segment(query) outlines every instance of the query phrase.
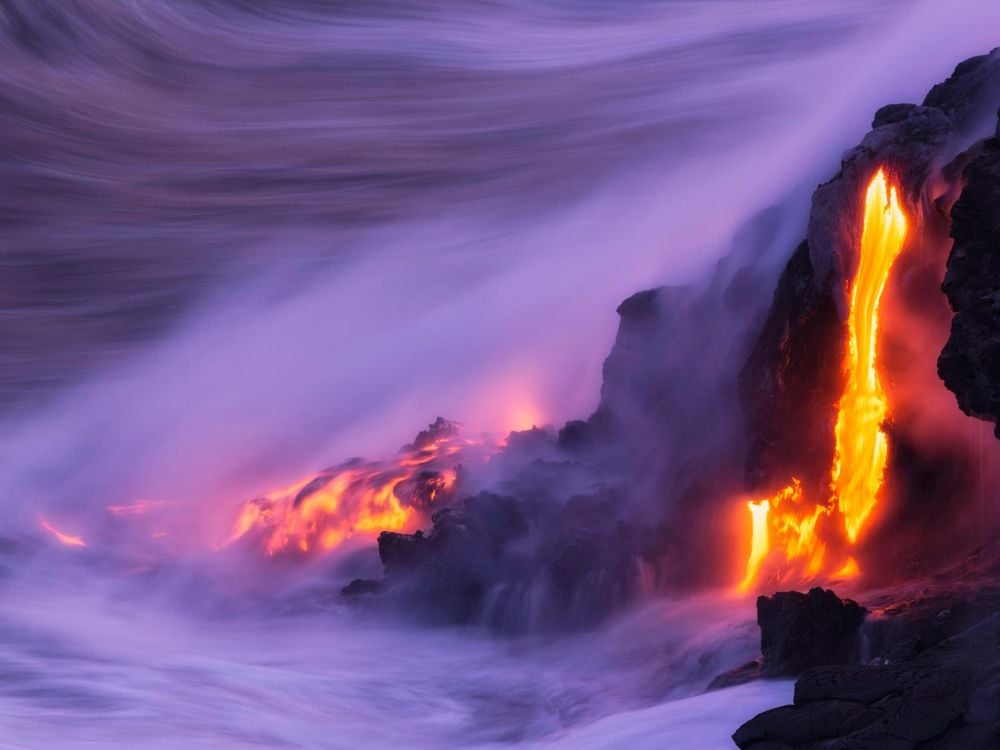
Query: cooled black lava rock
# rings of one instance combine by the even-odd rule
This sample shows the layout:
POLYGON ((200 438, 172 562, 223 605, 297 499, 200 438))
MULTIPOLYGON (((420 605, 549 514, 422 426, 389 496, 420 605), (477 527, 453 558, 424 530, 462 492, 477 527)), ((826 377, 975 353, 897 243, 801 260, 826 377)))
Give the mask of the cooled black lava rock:
POLYGON ((779 592, 770 597, 762 596, 757 599, 757 617, 761 632, 762 672, 768 676, 796 676, 813 666, 855 663, 859 657, 860 635, 859 630, 868 610, 849 598, 842 600, 831 590, 813 588, 806 595, 799 592, 779 592))
POLYGON ((383 532, 379 537, 379 553, 385 569, 387 585, 397 585, 410 608, 418 608, 421 614, 437 621, 462 623, 472 621, 481 609, 483 598, 490 587, 510 574, 510 560, 503 555, 505 545, 527 533, 530 526, 526 506, 515 498, 483 492, 452 508, 445 508, 432 515, 433 527, 429 535, 383 532))
POLYGON ((869 602, 874 612, 862 626, 868 663, 819 666, 805 671, 795 684, 794 704, 765 712, 747 722, 732 737, 742 749, 831 750, 835 748, 892 748, 928 750, 976 750, 1000 747, 1000 587, 996 583, 1000 570, 1000 541, 981 547, 960 563, 898 589, 881 592, 869 602))
POLYGON ((1000 747, 1000 615, 993 615, 969 630, 916 657, 897 664, 819 667, 806 672, 795 684, 794 705, 769 710, 749 720, 732 735, 735 743, 744 750, 815 750, 884 749, 895 750, 985 750, 1000 747))
POLYGON ((777 285, 770 313, 740 374, 740 390, 750 436, 745 479, 750 490, 785 484, 792 475, 808 480, 818 466, 827 465, 833 452, 832 431, 820 429, 802 429, 802 425, 823 425, 833 422, 833 409, 840 383, 840 371, 843 354, 842 322, 831 290, 816 278, 807 243, 802 242, 789 261, 777 285))
POLYGON ((573 496, 561 505, 484 492, 434 514, 430 534, 382 532, 377 543, 385 574, 383 581, 356 580, 343 590, 344 595, 356 598, 373 593, 387 598, 418 618, 440 623, 481 622, 502 631, 519 632, 530 627, 563 629, 587 626, 615 612, 632 600, 639 584, 639 562, 644 553, 639 535, 617 515, 623 503, 620 496, 605 488, 590 495, 573 496), (533 599, 538 600, 533 611, 530 605, 533 599))
POLYGON ((394 532, 382 532, 378 538, 378 544, 379 556, 387 575, 411 570, 422 564, 429 558, 431 551, 429 541, 420 530, 412 534, 405 534, 394 532))
POLYGON ((874 129, 886 125, 904 121, 917 105, 910 103, 896 103, 882 106, 875 113, 871 127, 874 129))
POLYGON ((600 405, 588 421, 568 423, 560 434, 559 445, 570 454, 608 464, 628 483, 633 507, 643 508, 645 520, 659 526, 659 550, 664 563, 657 568, 658 581, 676 588, 723 584, 722 575, 735 560, 719 559, 718 514, 743 488, 744 446, 736 378, 766 311, 767 300, 786 257, 789 239, 801 233, 801 215, 787 205, 760 212, 734 236, 730 252, 720 261, 706 287, 663 287, 637 293, 619 305, 620 324, 613 348, 604 363, 600 405))
POLYGON ((953 248, 949 257, 943 289, 955 314, 950 335, 938 361, 938 372, 947 387, 955 393, 960 407, 965 413, 996 423, 1000 420, 1000 140, 992 139, 982 146, 979 154, 963 171, 964 187, 951 212, 953 248))
POLYGON ((988 117, 997 110, 997 105, 1000 100, 1000 48, 995 48, 987 54, 973 57, 958 64, 950 77, 932 88, 923 101, 924 106, 940 109, 951 119, 960 130, 968 130, 984 117, 988 117))
POLYGON ((749 442, 746 460, 746 485, 748 490, 769 492, 785 485, 793 475, 801 480, 808 496, 823 496, 834 451, 832 433, 846 330, 848 280, 853 276, 860 244, 862 196, 877 167, 887 167, 910 205, 917 204, 931 170, 954 132, 954 121, 940 108, 898 104, 878 110, 872 131, 845 156, 838 174, 814 191, 806 240, 798 246, 781 276, 768 315, 740 374, 739 389, 749 442))

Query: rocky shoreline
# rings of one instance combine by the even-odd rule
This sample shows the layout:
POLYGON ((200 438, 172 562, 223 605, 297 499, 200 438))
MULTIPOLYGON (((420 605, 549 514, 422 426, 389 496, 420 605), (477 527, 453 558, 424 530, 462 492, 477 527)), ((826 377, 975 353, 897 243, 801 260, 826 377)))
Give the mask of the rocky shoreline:
MULTIPOLYGON (((1000 423, 1000 138, 974 139, 1000 103, 1000 49, 960 64, 950 78, 932 89, 922 104, 891 104, 879 109, 864 140, 844 156, 839 172, 814 192, 807 232, 780 274, 769 309, 759 304, 761 288, 775 285, 758 252, 784 238, 778 216, 765 212, 752 221, 705 289, 664 288, 638 293, 621 304, 619 333, 605 366, 600 405, 590 419, 570 422, 557 434, 539 429, 513 435, 501 459, 507 471, 502 491, 479 492, 435 512, 426 533, 383 533, 378 540, 384 578, 352 582, 343 593, 358 606, 392 606, 436 623, 480 623, 505 633, 590 626, 628 605, 646 585, 699 587, 721 566, 719 547, 689 541, 716 537, 719 499, 765 489, 794 476, 822 497, 834 448, 828 431, 801 426, 831 424, 843 351, 847 281, 854 270, 861 223, 857 196, 876 169, 886 164, 914 212, 914 235, 953 241, 943 289, 954 315, 937 371, 965 414, 1000 423), (710 376, 690 377, 691 362, 698 360, 710 376), (636 510, 660 507, 656 525, 636 510), (734 413, 742 415, 742 432, 730 421, 734 413)), ((971 545, 966 525, 954 520, 969 487, 965 459, 955 446, 921 444, 914 421, 901 418, 888 427, 896 447, 891 470, 898 479, 891 514, 894 543, 875 533, 855 550, 871 590, 852 601, 822 588, 758 598, 762 658, 717 677, 712 689, 768 677, 798 677, 793 704, 766 711, 741 726, 732 737, 743 750, 914 750, 1000 748, 1000 544, 971 545), (914 541, 949 525, 951 536, 940 545, 914 541)), ((912 262, 924 263, 939 284, 941 263, 936 256, 912 262)), ((920 267, 913 265, 907 281, 919 288, 920 267)))
POLYGON ((865 610, 850 600, 842 602, 833 592, 815 589, 808 594, 782 593, 757 601, 764 657, 759 676, 798 674, 792 705, 774 708, 751 719, 734 732, 733 741, 743 750, 856 750, 880 748, 890 750, 984 749, 1000 747, 1000 586, 996 585, 1000 549, 994 544, 969 558, 973 565, 962 565, 900 591, 873 594, 867 620, 863 622, 865 610), (794 612, 779 619, 772 615, 775 607, 794 612))
MULTIPOLYGON (((760 677, 797 675, 793 704, 772 709, 747 721, 732 736, 742 750, 925 750, 998 748, 1000 739, 1000 545, 990 542, 933 576, 907 579, 860 597, 865 607, 817 588, 806 594, 787 592, 757 600, 763 659, 719 677, 714 686, 760 677)), ((855 162, 869 165, 892 150, 898 163, 919 169, 902 175, 914 201, 919 198, 929 167, 942 161, 946 144, 972 129, 973 122, 996 110, 1000 88, 1000 51, 960 63, 952 77, 932 90, 922 105, 888 105, 877 112, 871 134, 845 159, 845 170, 815 195, 807 263, 804 245, 789 264, 743 383, 756 412, 768 415, 810 406, 782 402, 795 392, 773 384, 815 379, 817 373, 785 373, 768 361, 822 369, 824 364, 790 356, 781 347, 793 346, 797 336, 815 336, 816 321, 836 321, 838 316, 820 315, 826 297, 816 291, 817 268, 839 268, 827 258, 817 258, 814 237, 833 226, 842 207, 829 198, 830 185, 856 171, 855 162), (921 124, 902 135, 897 128, 917 116, 921 124), (768 332, 776 330, 792 332, 781 337, 768 332)), ((943 191, 934 208, 945 211, 952 245, 943 288, 954 315, 949 338, 938 361, 938 373, 964 413, 997 423, 1000 418, 1000 206, 1000 139, 989 138, 972 144, 940 170, 955 186, 943 191)), ((783 453, 788 422, 773 418, 754 421, 748 480, 750 487, 768 478, 770 452, 783 453)), ((914 509, 932 504, 931 493, 918 490, 902 500, 914 509)))

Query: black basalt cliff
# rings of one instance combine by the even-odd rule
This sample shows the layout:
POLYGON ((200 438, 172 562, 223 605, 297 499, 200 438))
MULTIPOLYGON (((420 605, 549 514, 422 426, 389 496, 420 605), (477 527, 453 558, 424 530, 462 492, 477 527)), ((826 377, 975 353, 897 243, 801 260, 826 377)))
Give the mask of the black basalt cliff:
POLYGON ((800 478, 810 496, 823 496, 833 453, 833 422, 840 383, 848 303, 846 279, 851 278, 857 262, 856 251, 860 241, 860 196, 879 166, 889 169, 909 204, 917 206, 933 166, 957 130, 949 109, 900 104, 879 110, 868 135, 844 157, 839 171, 830 181, 819 186, 813 196, 807 238, 795 250, 778 283, 771 308, 740 376, 740 397, 746 417, 749 444, 746 465, 746 485, 750 491, 770 491, 786 484, 791 476, 800 478))
MULTIPOLYGON (((992 138, 982 145, 981 152, 962 171, 964 187, 951 212, 953 247, 949 259, 943 288, 955 313, 950 336, 938 362, 938 371, 946 386, 955 393, 961 409, 968 414, 996 423, 1000 420, 1000 139, 992 138)), ((995 428, 1000 438, 1000 424, 995 428)))
MULTIPOLYGON (((974 138, 1000 131, 994 118, 1000 99, 1000 50, 961 63, 949 79, 933 88, 921 106, 894 104, 877 111, 870 134, 846 156, 839 174, 815 193, 807 241, 796 250, 780 281, 770 313, 740 380, 751 444, 747 464, 748 486, 767 486, 783 480, 788 471, 807 470, 817 456, 828 458, 831 446, 820 437, 805 439, 788 429, 789 417, 800 413, 819 420, 831 394, 822 373, 840 354, 808 353, 810 340, 834 347, 842 337, 845 283, 855 260, 849 249, 857 245, 857 199, 864 181, 880 163, 892 171, 916 215, 911 217, 910 242, 924 242, 933 232, 928 224, 948 222, 947 205, 954 200, 950 213, 952 247, 942 288, 954 313, 950 335, 938 361, 938 373, 965 413, 997 423, 1000 413, 1000 140, 974 138)), ((823 610, 817 591, 763 600, 767 609, 788 613, 776 620, 789 623, 787 633, 775 631, 774 616, 760 621, 772 668, 756 673, 798 675, 793 704, 763 712, 740 727, 732 737, 742 750, 834 750, 887 748, 893 750, 983 750, 1000 747, 1000 593, 995 582, 1000 571, 1000 551, 994 541, 972 552, 951 567, 871 595, 864 603, 872 612, 863 625, 833 596, 823 610), (817 649, 814 634, 844 635, 838 648, 817 649), (810 595, 817 600, 812 611, 804 605, 810 595), (777 652, 783 668, 774 669, 777 652)), ((893 433, 912 470, 926 459, 893 433)), ((911 482, 911 503, 928 503, 927 493, 911 482)))

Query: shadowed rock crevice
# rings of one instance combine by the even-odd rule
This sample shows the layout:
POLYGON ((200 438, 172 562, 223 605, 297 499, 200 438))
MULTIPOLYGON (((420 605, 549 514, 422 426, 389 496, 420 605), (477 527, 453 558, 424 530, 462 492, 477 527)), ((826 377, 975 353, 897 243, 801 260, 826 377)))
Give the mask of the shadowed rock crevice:
POLYGON ((949 338, 939 358, 938 371, 946 386, 956 394, 959 407, 967 414, 996 423, 1000 420, 1000 140, 992 139, 984 144, 979 155, 968 164, 961 175, 966 185, 951 211, 953 247, 949 257, 943 289, 955 314, 949 338))

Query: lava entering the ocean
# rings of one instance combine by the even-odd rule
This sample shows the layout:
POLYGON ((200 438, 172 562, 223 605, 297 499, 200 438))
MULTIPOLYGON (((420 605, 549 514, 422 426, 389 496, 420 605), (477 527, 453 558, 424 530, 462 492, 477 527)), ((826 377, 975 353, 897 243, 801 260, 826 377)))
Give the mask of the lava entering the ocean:
MULTIPOLYGON (((901 206, 896 187, 890 185, 884 169, 877 170, 865 193, 862 234, 857 267, 850 293, 843 391, 838 403, 834 430, 835 452, 830 474, 831 495, 824 504, 805 503, 802 488, 797 478, 769 498, 748 502, 752 527, 751 549, 739 591, 749 591, 761 578, 763 569, 773 562, 772 577, 779 579, 791 574, 810 578, 824 571, 828 546, 819 530, 820 522, 835 515, 844 527, 825 530, 845 538, 845 548, 855 543, 878 499, 888 455, 888 438, 882 427, 888 412, 888 399, 880 381, 876 361, 880 301, 892 266, 902 249, 907 233, 907 218, 901 206)), ((832 576, 847 577, 858 574, 857 562, 849 556, 832 576)))
POLYGON ((227 544, 246 538, 259 539, 269 557, 285 552, 300 555, 329 551, 353 536, 373 536, 383 531, 405 531, 415 527, 431 508, 450 502, 459 488, 463 464, 482 462, 497 450, 499 443, 465 437, 456 423, 439 418, 411 444, 404 446, 394 458, 382 461, 353 461, 325 470, 244 504, 227 544))

